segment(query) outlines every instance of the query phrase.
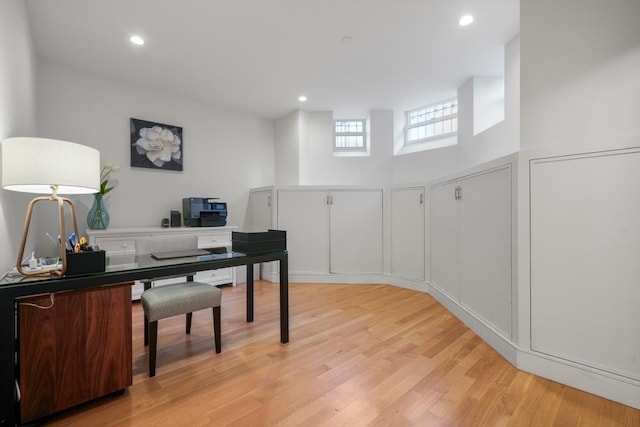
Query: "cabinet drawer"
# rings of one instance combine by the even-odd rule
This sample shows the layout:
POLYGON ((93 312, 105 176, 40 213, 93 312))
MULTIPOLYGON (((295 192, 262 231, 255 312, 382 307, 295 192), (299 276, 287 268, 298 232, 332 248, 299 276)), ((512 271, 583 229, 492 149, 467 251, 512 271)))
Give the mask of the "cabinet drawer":
POLYGON ((106 251, 107 255, 120 255, 131 254, 135 255, 136 250, 135 245, 135 239, 108 238, 104 238, 98 237, 95 241, 99 248, 106 251))
POLYGON ((106 252, 106 263, 107 267, 116 265, 131 264, 135 263, 136 247, 135 240, 128 238, 113 238, 97 237, 94 243, 106 252))
POLYGON ((220 284, 233 283, 233 272, 231 267, 219 269, 197 272, 194 278, 195 281, 213 284, 220 284))
POLYGON ((231 237, 230 233, 226 232, 222 232, 220 233, 215 233, 198 235, 198 248, 206 248, 219 247, 230 246, 231 242, 231 237))

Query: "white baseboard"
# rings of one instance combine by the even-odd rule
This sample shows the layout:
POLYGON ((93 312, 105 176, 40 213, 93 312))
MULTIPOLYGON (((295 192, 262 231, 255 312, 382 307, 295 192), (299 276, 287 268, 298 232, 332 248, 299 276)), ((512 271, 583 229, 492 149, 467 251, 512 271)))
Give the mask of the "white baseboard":
POLYGON ((429 293, 429 287, 426 281, 422 281, 402 278, 390 276, 384 276, 385 284, 387 284, 412 290, 425 293, 429 293))
MULTIPOLYGON (((332 274, 309 274, 289 273, 289 283, 321 283, 334 284, 343 283, 366 284, 388 284, 387 277, 380 275, 354 275, 332 274)), ((272 272, 262 279, 271 282, 279 282, 279 272, 272 272)))
POLYGON ((289 273, 289 281, 295 283, 342 283, 365 284, 387 284, 387 277, 379 274, 364 274, 360 275, 354 274, 311 274, 289 273))
POLYGON ((640 382, 630 379, 590 368, 564 360, 531 351, 519 349, 517 360, 517 368, 531 373, 602 397, 640 410, 640 382))
POLYGON ((510 363, 515 366, 517 361, 517 347, 507 338, 502 335, 448 296, 431 283, 429 286, 429 293, 448 310, 472 330, 510 363))

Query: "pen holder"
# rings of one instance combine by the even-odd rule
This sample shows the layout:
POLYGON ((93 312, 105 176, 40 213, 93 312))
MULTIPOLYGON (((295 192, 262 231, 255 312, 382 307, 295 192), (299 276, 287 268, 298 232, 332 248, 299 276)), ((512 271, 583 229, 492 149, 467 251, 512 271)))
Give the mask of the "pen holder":
POLYGON ((102 272, 105 272, 106 261, 105 250, 93 251, 73 253, 66 253, 67 267, 65 275, 78 275, 102 272))

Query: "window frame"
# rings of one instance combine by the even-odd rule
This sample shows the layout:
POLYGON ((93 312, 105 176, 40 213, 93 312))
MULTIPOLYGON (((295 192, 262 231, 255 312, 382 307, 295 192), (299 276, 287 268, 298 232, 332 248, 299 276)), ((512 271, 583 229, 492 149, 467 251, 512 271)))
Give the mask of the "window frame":
MULTIPOLYGON (((456 136, 458 131, 458 101, 457 97, 455 97, 421 107, 406 111, 405 114, 405 146, 415 146, 420 144, 427 143, 441 139, 456 136), (412 129, 439 123, 455 119, 455 130, 448 132, 412 140, 409 139, 409 134, 412 129), (428 110, 438 108, 436 107, 448 108, 455 107, 455 113, 450 114, 443 117, 437 117, 411 124, 411 114, 423 111, 426 116, 428 110), (454 104, 450 106, 446 105, 452 103, 454 104)), ((439 147, 438 143, 433 147, 426 147, 426 149, 439 147)))
POLYGON ((337 153, 364 153, 368 152, 367 139, 367 119, 333 119, 333 151, 337 153), (337 147, 337 136, 362 136, 363 143, 362 147, 337 147), (362 132, 337 132, 336 125, 339 122, 357 122, 361 124, 362 128, 362 132))

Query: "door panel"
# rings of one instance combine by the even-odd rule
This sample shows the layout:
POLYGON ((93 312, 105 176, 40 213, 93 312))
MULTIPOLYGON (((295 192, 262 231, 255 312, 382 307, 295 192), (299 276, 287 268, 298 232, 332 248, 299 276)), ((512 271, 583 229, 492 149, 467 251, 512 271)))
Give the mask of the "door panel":
MULTIPOLYGON (((250 231, 255 232, 263 232, 273 228, 272 215, 272 196, 273 192, 269 189, 264 191, 256 191, 251 193, 251 218, 250 231)), ((254 266, 254 278, 265 278, 270 279, 271 272, 277 269, 278 262, 269 262, 254 266)))
POLYGON ((272 228, 272 211, 271 204, 272 190, 266 191, 257 191, 251 193, 251 217, 252 219, 250 232, 263 232, 272 228))
POLYGON ((289 274, 306 273, 322 273, 327 274, 329 270, 329 207, 327 203, 327 193, 323 191, 297 191, 281 190, 278 194, 278 229, 287 231, 287 245, 289 256, 289 274))
POLYGON ((330 222, 331 244, 330 249, 331 273, 366 274, 382 274, 382 191, 377 190, 369 191, 331 191, 332 202, 330 212, 330 222))
POLYGON ((507 167, 460 180, 461 193, 460 206, 460 235, 459 239, 460 249, 460 303, 485 320, 507 337, 511 338, 512 328, 511 302, 512 298, 511 277, 511 169, 507 167))
POLYGON ((640 380, 640 203, 640 151, 624 153, 611 153, 534 161, 531 166, 531 345, 534 350, 640 380))
POLYGON ((419 280, 424 280, 425 276, 425 210, 424 187, 416 188, 393 189, 391 195, 391 275, 398 277, 419 280))
POLYGON ((431 187, 430 206, 431 278, 432 283, 456 301, 459 301, 459 276, 458 253, 458 203, 455 199, 455 190, 458 182, 448 182, 431 187))

